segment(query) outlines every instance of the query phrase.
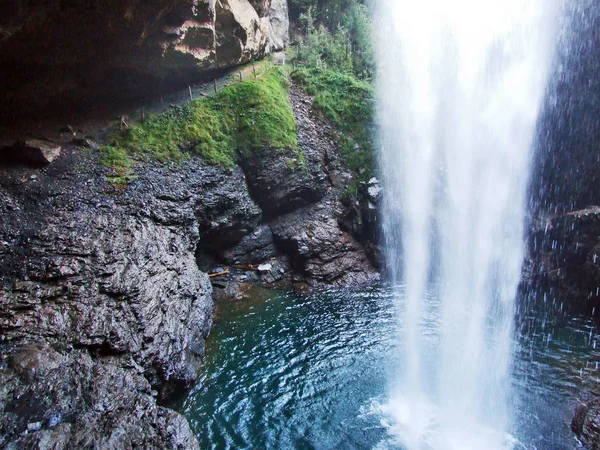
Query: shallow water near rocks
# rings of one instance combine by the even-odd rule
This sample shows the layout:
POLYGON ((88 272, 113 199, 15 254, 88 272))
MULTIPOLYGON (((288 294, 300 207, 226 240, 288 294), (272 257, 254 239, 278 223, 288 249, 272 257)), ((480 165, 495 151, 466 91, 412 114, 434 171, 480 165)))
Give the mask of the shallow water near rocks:
MULTIPOLYGON (((403 364, 398 348, 398 323, 392 289, 373 288, 356 292, 334 291, 308 295, 296 295, 265 291, 256 293, 249 299, 219 303, 217 320, 207 344, 203 372, 197 385, 178 407, 189 420, 202 448, 331 449, 403 449, 392 420, 386 416, 388 381, 397 363, 403 364)), ((562 319, 539 313, 521 318, 523 332, 515 338, 516 358, 514 366, 512 406, 515 418, 507 444, 515 449, 559 450, 579 448, 569 428, 575 402, 597 378, 600 347, 596 350, 596 328, 590 320, 579 318, 562 319)), ((430 337, 434 344, 436 331, 432 324, 430 337)), ((475 443, 464 442, 464 449, 475 448, 475 443)))

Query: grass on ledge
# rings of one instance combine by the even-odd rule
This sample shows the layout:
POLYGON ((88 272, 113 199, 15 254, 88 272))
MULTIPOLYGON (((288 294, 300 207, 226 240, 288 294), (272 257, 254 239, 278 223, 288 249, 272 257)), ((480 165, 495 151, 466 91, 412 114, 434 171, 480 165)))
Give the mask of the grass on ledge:
POLYGON ((127 130, 113 134, 102 149, 104 153, 103 164, 114 169, 115 176, 110 177, 111 181, 121 184, 133 178, 133 159, 146 156, 159 161, 180 161, 195 153, 211 164, 233 167, 238 159, 249 156, 252 151, 266 146, 298 153, 298 160, 303 160, 297 141, 297 130, 294 116, 288 96, 289 83, 285 72, 277 67, 256 79, 230 84, 217 93, 173 108, 161 114, 149 117, 145 122, 131 125, 127 130))
POLYGON ((375 175, 375 162, 373 137, 375 98, 372 86, 368 83, 360 80, 349 74, 329 69, 301 68, 292 72, 292 79, 310 95, 314 97, 313 106, 316 110, 321 111, 325 119, 331 123, 338 131, 334 136, 339 146, 342 157, 342 161, 348 168, 356 173, 359 181, 366 181, 375 175))

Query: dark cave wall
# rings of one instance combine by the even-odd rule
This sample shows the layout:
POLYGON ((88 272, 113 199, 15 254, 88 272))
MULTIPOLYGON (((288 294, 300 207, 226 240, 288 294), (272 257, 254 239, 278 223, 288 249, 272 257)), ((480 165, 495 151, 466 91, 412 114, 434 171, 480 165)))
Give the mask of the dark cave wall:
POLYGON ((0 94, 0 119, 8 120, 15 117, 32 116, 69 106, 88 107, 108 96, 125 99, 154 94, 159 90, 197 79, 208 72, 241 64, 260 57, 271 50, 280 48, 287 43, 287 29, 270 25, 287 21, 287 3, 275 0, 250 1, 246 0, 129 0, 125 1, 1 0, 0 5, 0 84, 3 88, 0 94))

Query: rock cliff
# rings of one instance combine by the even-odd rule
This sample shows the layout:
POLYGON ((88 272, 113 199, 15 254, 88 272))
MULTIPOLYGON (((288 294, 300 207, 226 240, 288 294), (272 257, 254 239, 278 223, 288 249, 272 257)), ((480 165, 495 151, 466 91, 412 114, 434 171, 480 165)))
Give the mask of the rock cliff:
POLYGON ((105 100, 129 99, 142 95, 155 95, 156 91, 194 80, 209 72, 241 64, 287 45, 289 21, 286 0, 138 0, 93 2, 10 0, 0 3, 0 83, 3 87, 0 97, 0 118, 8 119, 18 115, 38 116, 45 107, 69 111, 80 110, 105 100))
POLYGON ((161 448, 194 449, 198 445, 185 419, 162 405, 195 380, 213 316, 213 288, 205 272, 229 270, 226 276, 213 278, 216 297, 236 294, 245 281, 300 288, 353 285, 378 280, 367 250, 373 246, 367 230, 376 220, 377 180, 361 189, 371 197, 348 200, 344 193, 354 177, 340 164, 337 147, 326 131, 328 126, 312 113, 310 97, 292 86, 290 97, 298 126, 298 142, 305 160, 299 161, 298 153, 265 148, 248 155, 233 169, 210 165, 195 155, 181 163, 137 162, 138 179, 123 187, 110 184, 97 152, 66 145, 50 165, 28 167, 17 161, 0 167, 0 446, 19 448, 161 448))

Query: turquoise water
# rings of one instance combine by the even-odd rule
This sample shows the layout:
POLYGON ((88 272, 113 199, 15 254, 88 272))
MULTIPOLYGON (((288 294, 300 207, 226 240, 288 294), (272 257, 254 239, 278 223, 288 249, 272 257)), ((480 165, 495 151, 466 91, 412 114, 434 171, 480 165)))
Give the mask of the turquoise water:
MULTIPOLYGON (((249 299, 226 302, 218 305, 218 315, 206 348, 207 353, 201 378, 180 407, 189 420, 202 448, 227 449, 403 449, 392 432, 393 427, 382 406, 386 403, 387 382, 403 359, 397 350, 398 326, 391 290, 375 288, 358 292, 334 291, 308 295, 296 295, 256 290, 249 299)), ((515 449, 559 450, 578 448, 569 428, 574 399, 597 379, 596 329, 591 322, 581 318, 562 320, 543 314, 523 316, 520 328, 525 331, 515 340, 517 356, 514 369, 514 406, 516 419, 512 427, 515 449)))

